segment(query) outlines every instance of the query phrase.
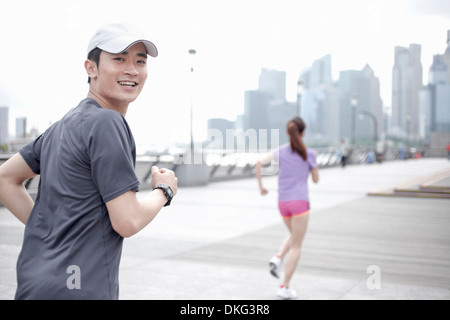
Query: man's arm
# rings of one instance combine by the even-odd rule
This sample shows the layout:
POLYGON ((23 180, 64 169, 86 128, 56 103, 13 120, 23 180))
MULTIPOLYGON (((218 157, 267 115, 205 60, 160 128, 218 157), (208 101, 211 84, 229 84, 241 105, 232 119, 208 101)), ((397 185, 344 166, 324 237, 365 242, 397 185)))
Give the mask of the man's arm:
MULTIPOLYGON (((113 229, 123 237, 129 237, 137 233, 152 221, 167 202, 167 198, 161 189, 156 189, 144 198, 137 198, 136 192, 131 190, 111 200, 106 203, 113 229)), ((177 179, 173 171, 164 169, 158 169, 155 165, 152 169, 152 187, 158 184, 166 184, 170 186, 174 195, 177 193, 177 179)))
POLYGON ((28 192, 25 188, 23 183, 29 179, 36 176, 36 175, 31 169, 20 154, 18 153, 14 155, 2 165, 0 167, 0 202, 14 214, 21 222, 26 223, 34 205, 34 202, 28 192))

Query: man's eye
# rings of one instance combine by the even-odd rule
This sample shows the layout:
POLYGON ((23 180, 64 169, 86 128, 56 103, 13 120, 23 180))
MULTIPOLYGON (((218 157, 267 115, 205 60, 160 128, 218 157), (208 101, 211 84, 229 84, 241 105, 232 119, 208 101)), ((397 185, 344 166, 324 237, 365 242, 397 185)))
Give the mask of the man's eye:
POLYGON ((145 66, 146 62, 145 60, 138 60, 139 65, 140 64, 144 64, 145 66))
POLYGON ((121 61, 126 61, 124 59, 120 57, 117 57, 112 60, 121 61))

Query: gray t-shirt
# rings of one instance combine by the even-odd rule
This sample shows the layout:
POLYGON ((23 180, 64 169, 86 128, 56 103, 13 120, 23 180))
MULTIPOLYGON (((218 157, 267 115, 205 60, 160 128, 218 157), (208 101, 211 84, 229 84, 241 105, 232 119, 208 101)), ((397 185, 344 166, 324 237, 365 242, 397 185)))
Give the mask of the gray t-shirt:
POLYGON ((15 299, 118 299, 118 274, 123 238, 113 230, 105 203, 130 190, 139 191, 139 181, 134 171, 136 158, 135 142, 126 120, 119 112, 102 108, 94 99, 86 98, 78 105, 34 141, 23 147, 19 152, 33 171, 40 175, 39 189, 35 204, 25 228, 23 246, 17 262, 17 276, 18 286, 15 299))

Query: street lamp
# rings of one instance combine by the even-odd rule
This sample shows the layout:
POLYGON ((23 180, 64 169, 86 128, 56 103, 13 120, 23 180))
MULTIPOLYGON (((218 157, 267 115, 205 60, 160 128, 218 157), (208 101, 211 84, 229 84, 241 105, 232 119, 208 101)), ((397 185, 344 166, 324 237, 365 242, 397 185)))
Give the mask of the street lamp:
POLYGON ((357 96, 356 94, 352 94, 350 101, 351 105, 352 112, 351 117, 351 144, 354 145, 355 143, 355 130, 356 112, 356 108, 358 103, 357 96))
MULTIPOLYGON (((191 92, 190 111, 190 145, 191 157, 191 161, 193 161, 194 153, 194 147, 193 128, 193 87, 192 85, 191 92)), ((194 59, 196 53, 196 49, 191 49, 188 51, 191 58, 191 67, 190 69, 192 77, 191 82, 193 84, 194 59)))
POLYGON ((298 80, 297 85, 297 108, 296 115, 300 117, 301 115, 301 99, 303 88, 303 82, 300 80, 298 80))

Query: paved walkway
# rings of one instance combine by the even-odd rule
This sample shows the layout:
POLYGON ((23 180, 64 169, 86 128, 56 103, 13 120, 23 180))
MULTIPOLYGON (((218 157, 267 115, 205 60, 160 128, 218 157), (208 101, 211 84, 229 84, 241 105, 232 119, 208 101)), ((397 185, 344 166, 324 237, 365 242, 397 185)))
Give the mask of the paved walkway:
MULTIPOLYGON (((450 167, 450 163, 445 159, 421 159, 377 164, 321 169, 319 184, 309 186, 312 208, 308 232, 305 239, 300 263, 291 283, 302 299, 450 299, 450 199, 367 196, 369 192, 396 186, 450 167)), ((207 300, 211 299, 232 300, 238 299, 263 300, 279 299, 274 295, 279 282, 268 273, 268 261, 287 233, 276 208, 277 181, 275 176, 263 177, 270 194, 262 198, 258 193, 256 179, 249 179, 212 183, 205 187, 181 188, 171 207, 165 208, 149 226, 133 237, 125 240, 120 274, 121 288, 121 299, 207 300)), ((20 248, 23 226, 3 207, 0 211, 0 299, 12 299, 15 291, 15 265, 20 248)))

